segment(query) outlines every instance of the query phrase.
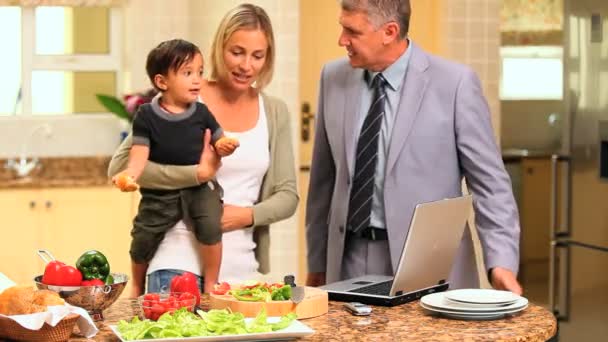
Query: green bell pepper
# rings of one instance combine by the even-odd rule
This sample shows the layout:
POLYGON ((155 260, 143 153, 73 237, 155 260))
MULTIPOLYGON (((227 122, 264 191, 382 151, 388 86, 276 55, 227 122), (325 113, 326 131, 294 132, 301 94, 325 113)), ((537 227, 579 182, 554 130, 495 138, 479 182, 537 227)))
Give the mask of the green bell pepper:
POLYGON ((111 285, 114 284, 114 278, 110 273, 105 279, 104 283, 107 285, 111 285))
POLYGON ((99 279, 105 280, 110 273, 110 266, 108 262, 106 257, 100 252, 95 250, 91 250, 86 252, 80 256, 76 263, 76 267, 82 274, 84 280, 99 279))
POLYGON ((288 285, 281 286, 283 287, 273 289, 272 292, 272 300, 275 301, 280 301, 287 300, 291 299, 292 291, 291 292, 291 287, 292 286, 288 285))

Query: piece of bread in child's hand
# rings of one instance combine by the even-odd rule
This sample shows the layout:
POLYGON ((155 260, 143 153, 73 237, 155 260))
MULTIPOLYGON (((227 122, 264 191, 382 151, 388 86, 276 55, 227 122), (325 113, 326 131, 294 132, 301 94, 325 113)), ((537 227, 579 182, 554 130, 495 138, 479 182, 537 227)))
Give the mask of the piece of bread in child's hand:
POLYGON ((234 146, 237 147, 239 146, 239 142, 238 139, 230 137, 225 136, 220 138, 216 141, 215 146, 218 147, 222 146, 226 144, 229 144, 234 146))
POLYGON ((114 183, 121 191, 126 192, 131 192, 135 191, 139 189, 139 185, 134 181, 133 177, 132 177, 125 173, 121 173, 113 178, 114 183))
POLYGON ((228 137, 225 136, 220 138, 216 141, 214 146, 217 153, 221 156, 227 156, 233 153, 235 149, 239 146, 239 142, 236 138, 228 137))

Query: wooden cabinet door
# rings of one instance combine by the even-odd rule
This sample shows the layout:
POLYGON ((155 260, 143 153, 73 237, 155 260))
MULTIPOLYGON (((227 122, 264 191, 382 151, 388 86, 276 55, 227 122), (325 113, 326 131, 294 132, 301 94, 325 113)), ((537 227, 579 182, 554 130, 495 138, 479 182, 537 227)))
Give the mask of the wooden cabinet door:
POLYGON ((36 250, 42 247, 42 239, 40 231, 40 216, 41 204, 38 198, 40 192, 36 190, 0 190, 0 205, 2 216, 2 222, 0 230, 0 271, 14 281, 20 284, 31 284, 34 277, 43 273, 44 269, 44 264, 36 254, 36 250))
POLYGON ((130 274, 130 260, 129 256, 130 234, 132 215, 132 194, 122 193, 113 188, 107 187, 94 187, 90 188, 58 189, 43 190, 43 196, 45 204, 43 226, 45 241, 56 258, 69 264, 74 265, 80 255, 86 251, 93 249, 102 252, 109 260, 112 272, 116 272, 130 274))

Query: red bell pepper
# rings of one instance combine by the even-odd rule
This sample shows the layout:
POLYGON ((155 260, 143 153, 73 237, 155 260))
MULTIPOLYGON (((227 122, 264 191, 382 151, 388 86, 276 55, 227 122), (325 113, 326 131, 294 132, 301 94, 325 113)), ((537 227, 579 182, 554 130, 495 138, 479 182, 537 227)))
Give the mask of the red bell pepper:
POLYGON ((196 298, 196 305, 198 306, 200 303, 200 291, 197 280, 197 276, 189 272, 184 272, 182 275, 174 276, 171 281, 170 286, 170 290, 172 293, 177 292, 187 292, 193 294, 196 298))
POLYGON ((55 260, 48 263, 43 274, 42 283, 49 285, 66 286, 80 286, 82 281, 82 275, 80 271, 74 267, 65 264, 65 263, 55 260))

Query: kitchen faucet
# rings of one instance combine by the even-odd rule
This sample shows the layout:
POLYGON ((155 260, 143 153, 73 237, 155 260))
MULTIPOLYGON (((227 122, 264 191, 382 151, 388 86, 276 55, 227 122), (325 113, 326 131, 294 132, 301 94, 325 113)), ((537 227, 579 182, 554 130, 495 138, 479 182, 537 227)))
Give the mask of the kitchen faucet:
POLYGON ((25 177, 35 168, 39 165, 39 157, 33 157, 28 160, 27 155, 28 144, 33 137, 38 131, 43 130, 44 134, 44 137, 49 138, 52 134, 52 130, 51 125, 47 123, 43 123, 31 129, 27 137, 22 144, 20 154, 18 160, 14 159, 10 159, 6 161, 5 168, 10 169, 15 171, 18 177, 25 177))

